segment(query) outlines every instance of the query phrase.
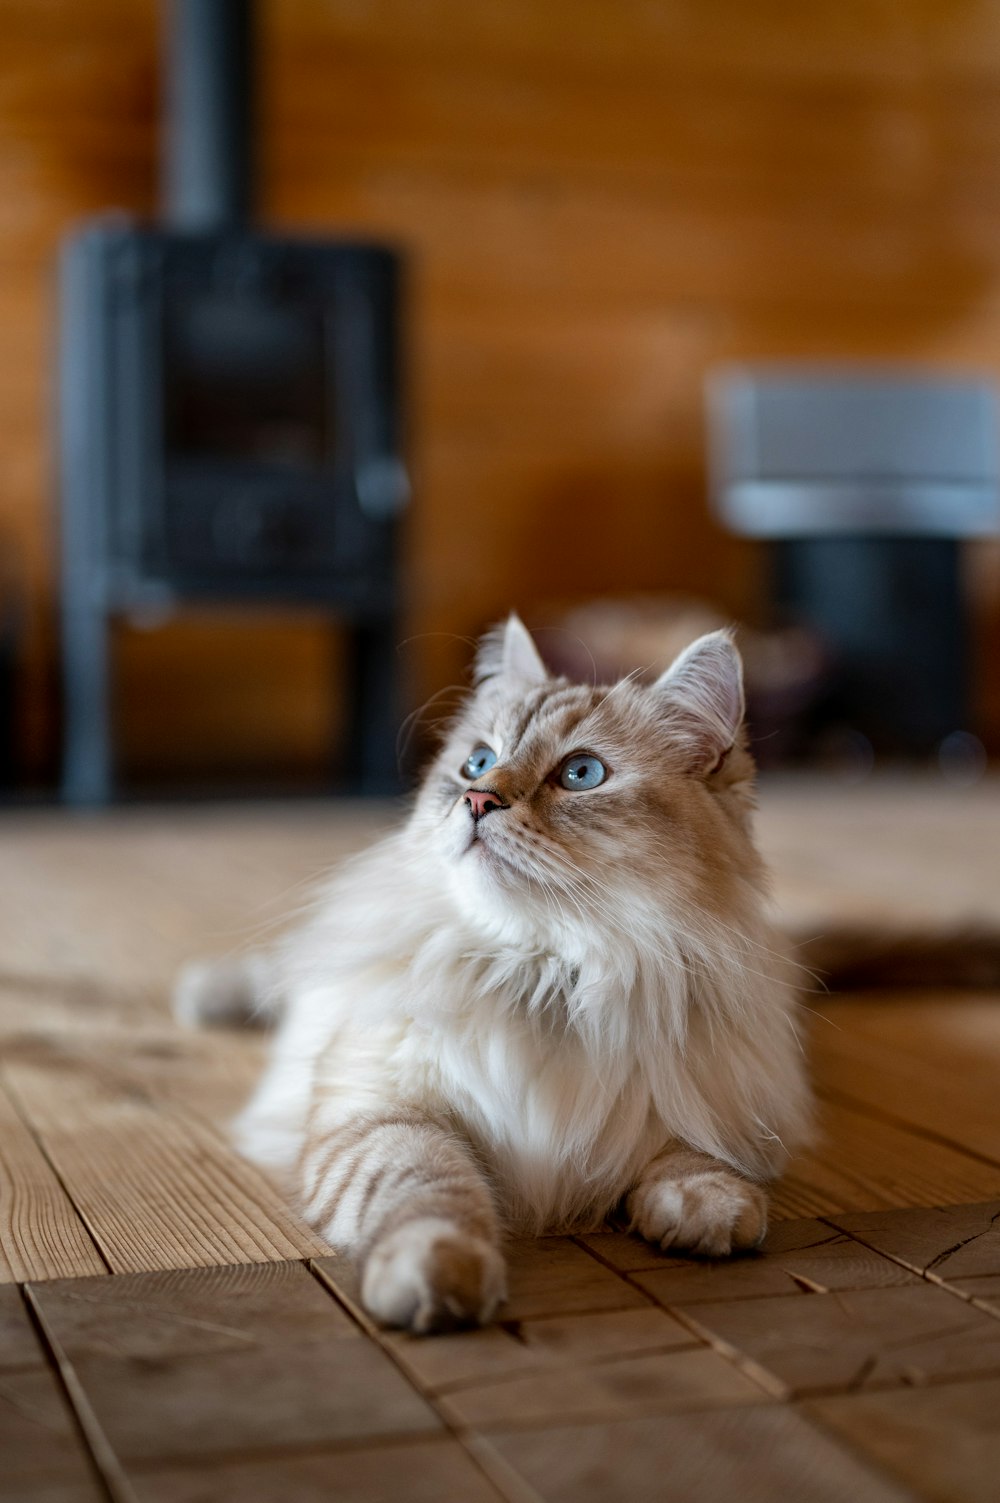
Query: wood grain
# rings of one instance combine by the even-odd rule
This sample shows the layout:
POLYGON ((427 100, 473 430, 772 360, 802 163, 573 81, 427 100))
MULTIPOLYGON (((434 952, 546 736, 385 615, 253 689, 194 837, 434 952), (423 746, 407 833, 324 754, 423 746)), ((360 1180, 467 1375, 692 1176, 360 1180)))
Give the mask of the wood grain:
POLYGON ((769 1397, 764 1389, 715 1352, 699 1347, 661 1353, 622 1357, 598 1363, 573 1362, 568 1365, 461 1387, 439 1397, 439 1409, 449 1421, 482 1432, 518 1426, 534 1427, 568 1422, 591 1423, 604 1419, 655 1412, 665 1414, 764 1402, 769 1397))
POLYGON ((483 1329, 439 1336, 430 1342, 403 1332, 387 1331, 378 1333, 378 1338, 397 1363, 424 1392, 434 1395, 467 1385, 538 1372, 538 1358, 522 1341, 517 1330, 509 1322, 483 1329))
POLYGON ((325 1244, 294 1217, 273 1187, 196 1116, 178 1114, 145 1095, 140 1088, 106 1076, 92 1056, 67 1052, 39 1064, 17 1063, 7 1066, 6 1079, 111 1270, 120 1272, 241 1262, 267 1262, 325 1251, 325 1244))
POLYGON ((591 1257, 584 1249, 567 1238, 544 1237, 536 1239, 518 1239, 507 1246, 508 1298, 504 1307, 505 1318, 525 1321, 537 1315, 559 1315, 587 1311, 616 1310, 646 1304, 644 1298, 591 1257))
POLYGON ((1000 1120, 992 1096, 1000 1055, 1000 1045, 995 1026, 995 998, 986 995, 948 998, 944 1015, 940 997, 909 997, 904 1017, 883 998, 866 997, 853 1007, 846 998, 823 1009, 832 1027, 824 1029, 817 1076, 822 1090, 834 1098, 902 1124, 1000 1165, 1000 1120))
POLYGON ((33 1302, 43 1313, 48 1327, 57 1332, 61 1351, 74 1363, 91 1358, 110 1358, 137 1364, 261 1348, 285 1342, 301 1345, 359 1339, 359 1329, 300 1262, 290 1261, 116 1276, 112 1278, 63 1280, 32 1287, 33 1302))
POLYGON ((790 1173, 794 1180, 805 1182, 821 1203, 813 1208, 823 1214, 853 1209, 868 1210, 901 1205, 937 1205, 985 1199, 1000 1194, 1000 1165, 994 1165, 921 1131, 873 1115, 862 1107, 835 1100, 821 1101, 819 1147, 793 1156, 790 1173))
POLYGON ((803 1296, 783 1296, 685 1306, 684 1319, 703 1336, 743 1355, 785 1386, 790 1395, 867 1389, 1000 1373, 1000 1322, 947 1290, 923 1283, 906 1286, 803 1296))
POLYGON ((863 1455, 898 1476, 921 1497, 935 1500, 961 1499, 963 1503, 993 1503, 1000 1460, 1000 1437, 995 1420, 1000 1408, 1000 1378, 973 1383, 957 1383, 931 1389, 908 1388, 891 1392, 819 1399, 808 1404, 806 1410, 863 1455))
POLYGON ((100 1503, 105 1496, 78 1435, 74 1419, 53 1373, 43 1366, 0 1375, 0 1498, 6 1503, 100 1503))
POLYGON ((663 1351, 691 1345, 691 1335, 688 1329, 662 1311, 637 1308, 624 1310, 555 1316, 519 1322, 517 1328, 518 1339, 536 1356, 552 1361, 570 1362, 636 1355, 648 1351, 663 1351))
POLYGON ((30 1031, 40 991, 51 1002, 68 1001, 84 1027, 136 1019, 170 1025, 169 990, 181 965, 190 959, 272 943, 300 911, 327 870, 378 836, 399 813, 392 805, 303 803, 120 809, 78 820, 50 810, 7 811, 0 857, 0 986, 29 989, 19 1000, 20 1014, 5 1026, 30 1031))
POLYGON ((969 1278, 949 1278, 948 1286, 970 1299, 977 1307, 1000 1319, 1000 1273, 988 1276, 969 1278))
POLYGON ((11 1284, 0 1286, 0 1371, 14 1370, 45 1365, 45 1355, 33 1328, 21 1290, 11 1284))
POLYGON ((822 1293, 834 1290, 879 1288, 916 1283, 918 1278, 889 1259, 877 1255, 850 1238, 831 1235, 818 1246, 730 1263, 645 1271, 632 1275, 635 1282, 664 1306, 685 1306, 723 1299, 744 1299, 759 1296, 822 1293))
POLYGON ((802 1503, 840 1503, 847 1497, 863 1503, 913 1503, 914 1494, 865 1464, 786 1405, 765 1405, 708 1412, 493 1434, 481 1443, 484 1450, 495 1454, 548 1503, 604 1503, 623 1497, 655 1498, 663 1503, 716 1503, 719 1498, 738 1496, 745 1503, 771 1503, 778 1497, 794 1498, 802 1503))
POLYGON ((438 1337, 432 1343, 400 1332, 382 1332, 379 1338, 394 1358, 425 1391, 438 1395, 506 1377, 537 1377, 548 1369, 552 1383, 562 1383, 554 1369, 578 1362, 585 1363, 689 1347, 697 1343, 689 1330, 664 1311, 640 1307, 621 1310, 550 1316, 529 1320, 511 1319, 502 1308, 499 1323, 488 1329, 438 1337))
POLYGON ((836 1217, 837 1224, 870 1247, 898 1260, 919 1273, 947 1283, 960 1279, 1000 1275, 1000 1199, 979 1205, 923 1210, 902 1210, 888 1215, 880 1212, 836 1217))
POLYGON ((0 1284, 36 1279, 60 1278, 106 1272, 106 1266, 85 1225, 54 1170, 8 1095, 0 1078, 0 1284))
POLYGON ((496 1490, 457 1442, 441 1438, 417 1442, 397 1442, 381 1449, 355 1448, 322 1454, 304 1454, 173 1470, 144 1470, 137 1480, 137 1491, 142 1503, 248 1503, 329 1503, 334 1496, 338 1503, 395 1503, 404 1498, 410 1503, 440 1503, 447 1498, 469 1503, 501 1503, 505 1496, 496 1490))
POLYGON ((30 1297, 65 1376, 71 1373, 105 1441, 126 1471, 140 1464, 166 1466, 188 1459, 319 1446, 382 1436, 408 1436, 440 1430, 439 1419, 375 1344, 360 1338, 333 1301, 298 1263, 281 1269, 206 1271, 107 1279, 85 1291, 98 1301, 100 1321, 71 1284, 30 1286, 30 1297))

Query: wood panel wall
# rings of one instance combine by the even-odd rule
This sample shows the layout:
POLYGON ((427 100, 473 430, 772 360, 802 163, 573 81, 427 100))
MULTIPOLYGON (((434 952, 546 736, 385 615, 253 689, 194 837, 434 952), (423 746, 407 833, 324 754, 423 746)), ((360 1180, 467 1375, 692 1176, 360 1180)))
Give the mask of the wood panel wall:
MULTIPOLYGON (((278 228, 384 234, 410 250, 411 447, 417 498, 409 527, 409 609, 403 660, 416 698, 460 675, 468 636, 513 604, 536 619, 548 601, 637 588, 702 592, 737 614, 753 612, 758 596, 757 555, 717 530, 705 510, 701 384, 706 369, 723 360, 761 357, 862 358, 1000 375, 1000 7, 995 0, 756 0, 387 0, 262 0, 263 221, 278 228)), ((6 554, 28 583, 22 753, 36 773, 52 771, 55 741, 51 477, 47 449, 52 257, 59 237, 76 218, 114 204, 148 213, 155 204, 158 11, 152 0, 0 0, 0 529, 6 554)), ((302 765, 321 758, 336 710, 334 656, 326 631, 315 622, 190 622, 121 640, 123 723, 137 768, 302 765)), ((1000 736, 1000 566, 992 544, 971 551, 981 726, 1000 736)))

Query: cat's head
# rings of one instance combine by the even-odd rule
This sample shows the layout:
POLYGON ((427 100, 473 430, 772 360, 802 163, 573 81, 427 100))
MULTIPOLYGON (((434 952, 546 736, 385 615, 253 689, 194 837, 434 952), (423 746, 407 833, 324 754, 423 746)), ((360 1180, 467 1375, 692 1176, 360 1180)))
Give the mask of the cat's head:
POLYGON ((420 834, 444 863, 447 880, 465 912, 491 934, 559 936, 618 932, 621 938, 670 917, 678 924, 712 910, 724 913, 760 874, 747 826, 754 768, 745 744, 741 659, 729 633, 719 631, 698 639, 650 686, 626 679, 612 686, 580 685, 549 674, 524 624, 514 615, 480 642, 473 690, 451 724, 421 789, 416 813, 420 834))

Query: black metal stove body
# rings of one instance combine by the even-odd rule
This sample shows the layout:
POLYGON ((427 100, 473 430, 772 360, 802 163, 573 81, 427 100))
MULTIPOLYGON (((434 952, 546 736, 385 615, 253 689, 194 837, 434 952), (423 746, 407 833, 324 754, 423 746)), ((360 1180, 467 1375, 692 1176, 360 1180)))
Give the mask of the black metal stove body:
POLYGON ((86 535, 75 538, 95 562, 105 560, 110 604, 131 605, 150 595, 183 598, 272 594, 277 583, 288 597, 378 607, 400 496, 395 365, 396 269, 392 256, 380 249, 161 232, 112 223, 89 229, 67 246, 63 271, 63 471, 70 518, 86 517, 86 535))
POLYGON ((250 233, 241 222, 249 200, 249 7, 245 0, 178 0, 167 165, 170 220, 163 230, 113 215, 86 226, 64 245, 61 273, 60 415, 66 728, 64 794, 72 803, 104 802, 115 783, 110 629, 115 616, 151 616, 187 603, 311 604, 334 611, 351 633, 354 693, 344 780, 358 790, 384 789, 395 783, 395 623, 398 602, 397 524, 408 494, 401 452, 398 370, 399 262, 392 250, 378 245, 284 240, 250 233))

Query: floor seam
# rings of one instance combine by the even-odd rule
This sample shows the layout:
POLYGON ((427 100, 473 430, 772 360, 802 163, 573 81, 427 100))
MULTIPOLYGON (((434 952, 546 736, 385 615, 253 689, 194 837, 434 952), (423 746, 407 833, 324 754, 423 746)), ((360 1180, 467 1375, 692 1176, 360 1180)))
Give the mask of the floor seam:
POLYGON ((40 1309, 33 1299, 31 1285, 27 1283, 19 1289, 37 1338, 53 1371, 71 1415, 90 1468, 103 1493, 113 1503, 139 1503, 114 1451, 93 1411, 82 1385, 78 1381, 70 1363, 63 1358, 57 1342, 51 1337, 40 1309))

